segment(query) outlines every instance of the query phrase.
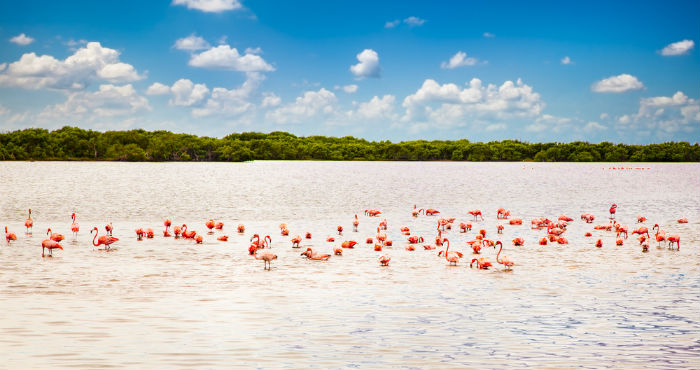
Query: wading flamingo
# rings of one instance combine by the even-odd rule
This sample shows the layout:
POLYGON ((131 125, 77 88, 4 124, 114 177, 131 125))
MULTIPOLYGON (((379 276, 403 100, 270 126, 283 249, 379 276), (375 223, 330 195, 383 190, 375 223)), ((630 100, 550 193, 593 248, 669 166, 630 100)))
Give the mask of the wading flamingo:
POLYGON ((163 236, 166 237, 170 237, 172 236, 169 231, 169 228, 172 224, 171 220, 167 219, 164 222, 165 229, 163 232, 163 236))
POLYGON ((209 219, 211 220, 206 221, 205 225, 209 230, 210 235, 212 232, 213 234, 213 230, 215 226, 215 223, 213 219, 209 219))
POLYGON ((601 248, 603 247, 603 243, 601 239, 598 239, 595 244, 595 245, 597 248, 601 248))
POLYGON ((444 237, 443 242, 443 244, 447 242, 447 246, 445 252, 445 259, 452 265, 456 265, 459 261, 460 256, 455 252, 449 252, 450 243, 448 239, 444 237))
POLYGON ((545 239, 544 237, 539 240, 539 245, 547 245, 548 241, 546 237, 545 239))
POLYGON ((618 207, 617 204, 612 204, 612 205, 609 210, 610 214, 610 219, 615 219, 616 208, 618 207))
POLYGON ((498 241, 497 240, 496 245, 500 245, 500 248, 498 253, 497 254, 497 262, 500 264, 504 265, 504 266, 506 270, 510 270, 514 264, 514 262, 504 255, 503 257, 499 259, 503 246, 501 242, 502 241, 498 241))
POLYGON ((514 239, 513 240, 513 244, 516 246, 520 246, 524 245, 525 241, 523 238, 519 237, 514 239))
POLYGON ((301 236, 297 235, 291 239, 292 244, 292 248, 298 248, 300 247, 300 243, 302 240, 301 236))
POLYGON ((310 248, 306 248, 308 249, 302 253, 300 254, 304 256, 305 256, 309 259, 316 260, 321 260, 325 261, 329 259, 331 256, 330 254, 321 254, 317 253, 310 248))
POLYGON ((50 239, 45 239, 47 240, 42 241, 42 257, 46 256, 45 255, 44 252, 45 248, 49 250, 49 255, 51 258, 52 254, 52 250, 55 249, 59 249, 63 250, 59 243, 55 241, 50 239))
POLYGON ((135 229, 135 232, 137 236, 137 240, 141 241, 143 238, 144 234, 145 234, 143 229, 141 228, 137 228, 139 229, 135 229))
POLYGON ((106 233, 109 235, 113 235, 112 234, 113 229, 112 222, 111 222, 105 226, 106 233))
POLYGON ((522 219, 518 218, 514 218, 516 219, 509 220, 509 224, 512 225, 522 225, 522 219))
POLYGON ((470 264, 470 269, 475 262, 476 264, 476 268, 478 269, 482 269, 486 270, 490 267, 492 267, 492 263, 485 258, 487 257, 483 257, 479 258, 473 258, 470 264))
POLYGON ((196 235, 194 239, 197 244, 201 244, 203 242, 203 238, 202 235, 196 235))
POLYGON ((558 219, 559 221, 563 221, 568 222, 574 221, 573 218, 571 218, 565 215, 560 215, 558 219))
POLYGON ((223 229, 224 223, 222 222, 217 222, 215 226, 215 227, 217 230, 221 230, 223 229))
POLYGON ((8 229, 6 225, 5 227, 5 238, 7 243, 9 244, 11 240, 12 241, 16 241, 17 239, 17 237, 15 233, 12 233, 8 232, 8 229))
POLYGON ((672 234, 673 235, 669 235, 666 239, 667 240, 669 244, 669 248, 671 248, 674 242, 675 243, 677 244, 677 250, 680 250, 680 238, 678 235, 672 234))
POLYGON ((477 217, 481 217, 482 222, 484 219, 481 211, 477 209, 476 210, 468 211, 468 213, 474 217, 474 221, 477 221, 477 217))
POLYGON ((510 215, 510 211, 507 210, 503 208, 499 208, 497 211, 497 219, 507 219, 510 215))
POLYGON ((98 239, 98 232, 99 232, 97 227, 94 227, 91 231, 91 233, 95 231, 95 235, 92 242, 94 247, 95 246, 104 245, 105 250, 109 250, 110 249, 110 245, 119 240, 118 238, 108 235, 100 236, 98 239), (97 242, 95 241, 97 238, 97 242))
POLYGON ((30 231, 29 229, 33 228, 33 221, 31 217, 31 209, 29 209, 28 212, 28 218, 26 219, 24 224, 26 228, 26 233, 30 233, 30 231))
POLYGON ((173 227, 173 231, 175 235, 175 238, 179 238, 181 233, 181 227, 177 225, 173 227))
POLYGON ((379 257, 379 263, 383 266, 388 266, 390 261, 391 261, 391 257, 390 257, 386 255, 383 255, 379 257))
POLYGON ((337 226, 338 235, 342 235, 343 229, 343 227, 339 225, 340 226, 337 226))
POLYGON ((677 222, 680 223, 688 223, 688 219, 686 218, 680 218, 682 219, 678 219, 677 222))
POLYGON ((74 213, 72 213, 71 218, 72 218, 72 222, 70 227, 74 237, 77 237, 77 235, 79 231, 79 226, 77 222, 76 221, 76 214, 74 213))
POLYGON ((196 235, 196 231, 186 229, 188 228, 186 224, 183 224, 182 226, 182 230, 181 232, 183 237, 187 239, 193 239, 196 235))
POLYGON ((423 243, 424 240, 422 236, 411 236, 408 238, 407 239, 410 244, 423 243))
POLYGON ((354 248, 354 246, 358 244, 356 241, 350 240, 345 240, 347 241, 343 241, 343 242, 341 245, 342 248, 350 248, 350 249, 354 248))
POLYGON ((353 227, 353 231, 356 232, 358 231, 358 228, 359 222, 357 214, 355 214, 354 217, 354 219, 352 223, 353 227))
POLYGON ((245 232, 245 226, 243 224, 239 224, 237 227, 237 232, 241 234, 245 232))
POLYGON ((46 234, 49 235, 49 238, 54 241, 59 242, 65 239, 65 238, 62 234, 54 233, 52 231, 49 227, 46 234))
POLYGON ((253 255, 256 260, 263 260, 264 262, 264 269, 270 270, 271 268, 271 261, 277 259, 277 255, 274 254, 270 252, 265 252, 258 254, 257 248, 253 255))
POLYGON ((216 240, 220 241, 224 241, 224 242, 228 240, 228 236, 227 235, 223 235, 216 238, 218 239, 216 240))
POLYGON ((666 235, 665 231, 661 230, 658 224, 655 224, 653 228, 653 230, 656 230, 655 236, 656 242, 657 240, 659 247, 661 242, 665 240, 666 240, 666 235))
POLYGON ((640 215, 640 216, 637 217, 637 223, 642 223, 646 221, 648 219, 645 217, 640 215))
POLYGON ((641 227, 631 232, 634 234, 646 234, 647 238, 649 238, 648 228, 646 227, 641 227))
POLYGON ((425 215, 431 216, 432 215, 436 215, 440 213, 439 211, 435 209, 430 208, 425 210, 425 215))
POLYGON ((504 226, 500 224, 497 227, 497 232, 498 234, 502 234, 504 229, 504 226))

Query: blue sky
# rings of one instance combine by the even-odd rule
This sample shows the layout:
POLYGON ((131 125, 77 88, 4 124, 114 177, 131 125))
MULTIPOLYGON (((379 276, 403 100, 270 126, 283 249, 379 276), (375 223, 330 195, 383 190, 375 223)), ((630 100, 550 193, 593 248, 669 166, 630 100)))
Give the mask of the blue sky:
POLYGON ((299 135, 357 136, 372 140, 461 139, 480 141, 511 139, 566 142, 575 140, 644 143, 671 141, 697 142, 700 135, 700 60, 696 44, 700 38, 700 1, 618 2, 468 2, 280 1, 262 0, 84 1, 61 2, 24 0, 0 2, 0 132, 36 126, 51 129, 71 125, 103 131, 138 128, 159 129, 219 137, 242 131, 286 131, 299 135))

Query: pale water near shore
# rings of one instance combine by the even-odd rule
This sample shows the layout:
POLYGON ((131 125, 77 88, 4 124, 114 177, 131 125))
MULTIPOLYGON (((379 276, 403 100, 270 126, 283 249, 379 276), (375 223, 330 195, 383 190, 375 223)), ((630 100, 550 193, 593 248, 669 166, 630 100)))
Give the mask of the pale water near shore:
MULTIPOLYGON (((0 226, 8 226, 20 239, 9 246, 0 241, 0 368, 332 368, 574 368, 700 368, 700 164, 618 164, 315 162, 192 163, 132 163, 0 162, 0 226), (516 262, 513 272, 504 272, 499 264, 487 272, 470 269, 466 257, 455 267, 420 246, 410 253, 398 228, 405 225, 428 242, 435 238, 436 217, 410 217, 414 204, 475 225, 471 232, 462 235, 457 228, 444 234, 455 248, 471 258, 465 243, 482 227, 490 238, 504 241, 504 253, 516 262), (595 214, 597 224, 606 224, 609 205, 618 203, 617 220, 634 230, 637 215, 647 216, 647 228, 658 222, 667 233, 681 236, 680 252, 655 245, 644 254, 633 236, 618 248, 613 232, 595 231, 578 218, 583 211, 595 214), (537 242, 546 233, 528 228, 532 217, 556 218, 562 213, 574 218, 565 234, 569 244, 538 246, 537 242), (314 237, 301 243, 326 253, 342 240, 354 239, 361 244, 326 262, 305 260, 290 244, 290 237, 307 231, 314 237), (270 272, 246 253, 252 233, 270 234, 276 259, 270 272), (205 234, 203 245, 161 236, 165 217, 205 234), (116 251, 105 253, 92 248, 90 229, 113 221, 116 251), (377 253, 363 243, 386 217, 394 246, 377 253), (53 258, 41 258, 41 244, 48 226, 67 237, 53 258), (228 243, 206 233, 205 220, 224 221, 228 243), (521 227, 496 220, 496 210, 502 206, 525 222, 521 227), (154 240, 136 241, 134 228, 151 227, 157 232, 154 240), (69 231, 70 214, 76 211, 81 229, 76 241, 69 231), (35 225, 33 235, 25 236, 23 222, 30 207, 35 225), (466 211, 479 208, 487 220, 473 223, 466 211), (324 241, 340 224, 346 229, 334 244, 324 241), (361 213, 370 207, 384 212, 381 218, 368 218, 361 213), (380 267, 377 258, 382 253, 393 257, 389 267, 380 267), (278 224, 286 222, 291 236, 280 237, 278 224), (359 233, 352 232, 351 220, 359 214, 359 233), (510 240, 523 236, 526 245, 516 248, 510 240), (234 232, 240 222, 247 226, 244 236, 234 232), (495 234, 498 223, 505 223, 504 235, 495 234), (604 239, 603 249, 592 246, 598 237, 604 239), (678 224, 675 219, 687 217, 689 224, 678 224), (619 166, 644 169, 612 170, 619 166)), ((482 254, 495 263, 495 250, 489 248, 482 254)))

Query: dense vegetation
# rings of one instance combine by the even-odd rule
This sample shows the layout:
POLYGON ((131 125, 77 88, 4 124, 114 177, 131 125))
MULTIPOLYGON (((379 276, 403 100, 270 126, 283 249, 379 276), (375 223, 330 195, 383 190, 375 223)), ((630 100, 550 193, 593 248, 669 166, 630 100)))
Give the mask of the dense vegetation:
POLYGON ((422 140, 393 143, 388 141, 372 142, 352 137, 337 138, 320 136, 300 137, 284 132, 260 133, 251 132, 232 134, 221 139, 160 131, 149 132, 142 130, 100 132, 67 126, 51 132, 45 129, 27 129, 0 134, 0 160, 95 160, 138 161, 236 161, 259 160, 382 160, 423 161, 449 160, 456 161, 591 161, 700 162, 700 146, 696 143, 692 145, 687 142, 672 142, 644 145, 629 145, 606 142, 595 144, 584 142, 558 143, 528 143, 515 140, 508 140, 483 143, 473 143, 465 139, 450 141, 426 141, 422 140))

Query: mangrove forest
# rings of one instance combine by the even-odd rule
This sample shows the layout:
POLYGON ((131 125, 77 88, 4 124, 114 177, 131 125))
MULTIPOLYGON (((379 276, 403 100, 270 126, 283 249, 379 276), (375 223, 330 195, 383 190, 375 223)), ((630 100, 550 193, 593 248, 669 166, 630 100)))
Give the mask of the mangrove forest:
POLYGON ((675 142, 641 145, 616 144, 608 142, 594 144, 580 141, 567 143, 531 143, 515 140, 484 142, 471 142, 466 139, 448 141, 438 140, 427 141, 423 140, 407 141, 394 143, 389 141, 370 141, 353 137, 297 136, 284 132, 259 133, 255 132, 234 133, 222 138, 202 137, 165 131, 152 131, 138 130, 102 132, 67 126, 53 131, 36 128, 0 133, 0 160, 84 160, 107 161, 239 161, 262 160, 356 160, 379 161, 477 161, 610 162, 700 162, 700 147, 697 143, 675 142))

